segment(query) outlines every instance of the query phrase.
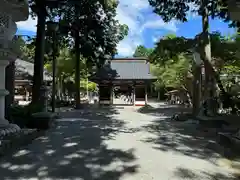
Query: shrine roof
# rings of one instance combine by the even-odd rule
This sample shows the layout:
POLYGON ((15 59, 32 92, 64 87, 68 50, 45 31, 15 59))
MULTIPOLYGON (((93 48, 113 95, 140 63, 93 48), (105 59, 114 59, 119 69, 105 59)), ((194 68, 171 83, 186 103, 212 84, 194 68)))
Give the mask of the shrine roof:
MULTIPOLYGON (((18 58, 15 62, 16 71, 15 74, 16 75, 18 79, 25 79, 32 80, 32 79, 34 72, 34 64, 30 62, 19 59, 18 58)), ((51 81, 52 79, 51 75, 45 70, 44 73, 44 81, 51 81)))
POLYGON ((115 80, 113 79, 120 80, 152 80, 156 78, 152 76, 150 72, 150 64, 149 64, 147 59, 145 58, 116 58, 109 61, 98 71, 89 79, 98 80, 115 80))

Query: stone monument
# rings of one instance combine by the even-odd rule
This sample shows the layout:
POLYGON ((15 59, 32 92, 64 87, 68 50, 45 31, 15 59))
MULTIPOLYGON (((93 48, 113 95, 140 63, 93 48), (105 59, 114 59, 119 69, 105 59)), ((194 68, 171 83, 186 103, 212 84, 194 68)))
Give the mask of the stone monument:
POLYGON ((1 1, 0 12, 0 135, 5 135, 9 133, 13 133, 19 131, 20 129, 17 125, 13 124, 9 124, 9 123, 5 118, 5 97, 8 93, 8 92, 5 88, 5 69, 7 65, 8 65, 10 61, 15 61, 17 56, 19 52, 19 48, 20 48, 15 37, 15 34, 17 30, 17 27, 16 22, 20 21, 24 21, 28 19, 29 13, 28 1, 26 0, 3 0, 1 1))

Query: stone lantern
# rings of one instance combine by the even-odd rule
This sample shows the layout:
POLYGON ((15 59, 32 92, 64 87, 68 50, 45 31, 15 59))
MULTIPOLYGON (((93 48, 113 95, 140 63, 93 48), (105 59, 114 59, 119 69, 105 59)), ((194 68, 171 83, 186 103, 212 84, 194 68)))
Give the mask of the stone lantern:
POLYGON ((238 21, 240 21, 240 0, 227 0, 228 8, 228 10, 231 20, 238 21))
POLYGON ((18 131, 20 129, 17 125, 11 124, 5 119, 5 97, 8 93, 8 92, 5 88, 5 69, 9 62, 15 60, 17 56, 19 51, 19 47, 16 42, 15 34, 17 30, 17 27, 16 22, 20 21, 24 21, 28 19, 29 13, 28 1, 26 0, 1 0, 0 13, 0 135, 18 131))

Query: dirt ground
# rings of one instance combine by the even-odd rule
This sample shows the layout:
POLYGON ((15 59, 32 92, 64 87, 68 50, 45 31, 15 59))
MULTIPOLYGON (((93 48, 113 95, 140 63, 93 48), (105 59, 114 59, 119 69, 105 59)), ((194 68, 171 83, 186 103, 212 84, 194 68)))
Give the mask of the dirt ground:
POLYGON ((139 111, 139 109, 134 107, 94 108, 89 108, 78 111, 66 112, 62 113, 63 118, 58 121, 56 128, 50 130, 43 136, 35 140, 32 144, 22 148, 12 155, 8 155, 0 160, 0 179, 5 180, 45 180, 43 179, 56 180, 62 179, 71 180, 160 180, 179 180, 183 179, 204 180, 236 180, 238 179, 234 173, 231 162, 222 157, 220 149, 214 138, 197 130, 196 124, 174 122, 169 119, 173 114, 183 110, 174 106, 169 106, 159 103, 152 105, 155 107, 150 111, 139 111))

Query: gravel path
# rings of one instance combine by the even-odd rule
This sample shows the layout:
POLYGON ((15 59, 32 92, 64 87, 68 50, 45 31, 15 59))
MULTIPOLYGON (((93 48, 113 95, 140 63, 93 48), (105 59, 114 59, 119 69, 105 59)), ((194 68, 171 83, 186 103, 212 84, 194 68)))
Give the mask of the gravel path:
POLYGON ((74 180, 179 180, 183 179, 206 180, 235 180, 231 175, 231 171, 228 167, 219 166, 218 163, 221 159, 219 155, 215 152, 217 146, 211 138, 207 138, 198 133, 193 125, 186 125, 174 123, 166 119, 179 109, 172 107, 167 107, 165 104, 160 107, 150 111, 139 112, 136 108, 130 107, 109 109, 109 108, 96 109, 91 109, 90 112, 67 112, 63 113, 64 119, 60 120, 56 129, 51 130, 44 136, 39 138, 27 147, 23 148, 12 155, 4 157, 0 162, 0 179, 3 180, 59 180, 63 179, 74 180))

